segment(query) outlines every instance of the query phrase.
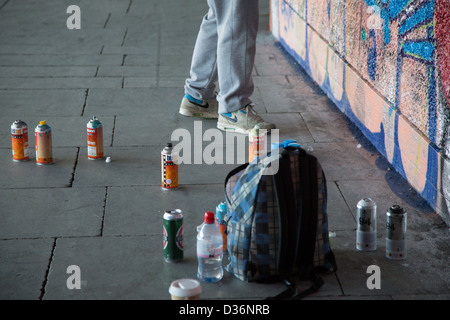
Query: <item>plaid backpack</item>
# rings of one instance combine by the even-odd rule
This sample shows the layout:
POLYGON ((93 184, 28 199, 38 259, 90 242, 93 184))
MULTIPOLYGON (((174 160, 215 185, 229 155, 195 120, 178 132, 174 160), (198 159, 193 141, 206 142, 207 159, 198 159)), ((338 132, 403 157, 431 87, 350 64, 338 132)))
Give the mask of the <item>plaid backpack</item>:
POLYGON ((254 281, 261 282, 284 281, 288 286, 287 290, 273 298, 284 298, 294 296, 296 292, 295 284, 291 279, 295 275, 301 280, 312 280, 313 286, 301 293, 297 293, 296 297, 302 297, 319 289, 323 284, 323 280, 314 273, 318 271, 335 271, 337 266, 329 244, 328 226, 326 209, 327 195, 325 176, 317 159, 301 148, 293 147, 285 147, 256 161, 237 167, 228 174, 225 181, 225 194, 228 215, 227 230, 227 244, 230 261, 225 269, 243 281, 254 281), (272 167, 274 172, 270 173, 272 167))

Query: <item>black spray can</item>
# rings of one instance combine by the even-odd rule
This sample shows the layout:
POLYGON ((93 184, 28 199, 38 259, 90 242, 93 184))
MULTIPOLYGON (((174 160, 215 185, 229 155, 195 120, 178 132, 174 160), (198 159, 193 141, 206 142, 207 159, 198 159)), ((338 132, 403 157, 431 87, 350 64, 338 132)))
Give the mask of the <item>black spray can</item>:
POLYGON ((386 222, 386 258, 394 260, 401 260, 406 258, 407 248, 406 238, 407 228, 407 214, 405 210, 398 205, 393 205, 388 209, 387 213, 386 222))

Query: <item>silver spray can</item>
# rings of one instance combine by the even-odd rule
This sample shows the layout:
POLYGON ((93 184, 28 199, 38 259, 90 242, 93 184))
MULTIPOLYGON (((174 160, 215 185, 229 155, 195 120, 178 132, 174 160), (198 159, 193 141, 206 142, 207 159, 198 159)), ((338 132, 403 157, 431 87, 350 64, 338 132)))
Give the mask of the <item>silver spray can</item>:
POLYGON ((375 202, 370 198, 364 198, 357 203, 357 219, 356 242, 356 248, 361 251, 372 251, 376 250, 377 242, 377 206, 375 202))
POLYGON ((28 130, 28 126, 24 121, 20 120, 15 120, 11 126, 12 149, 13 161, 17 162, 29 160, 29 151, 28 130))
POLYGON ((398 205, 394 205, 387 210, 386 226, 386 258, 394 260, 401 260, 406 258, 407 248, 406 242, 407 222, 407 213, 403 208, 398 205))

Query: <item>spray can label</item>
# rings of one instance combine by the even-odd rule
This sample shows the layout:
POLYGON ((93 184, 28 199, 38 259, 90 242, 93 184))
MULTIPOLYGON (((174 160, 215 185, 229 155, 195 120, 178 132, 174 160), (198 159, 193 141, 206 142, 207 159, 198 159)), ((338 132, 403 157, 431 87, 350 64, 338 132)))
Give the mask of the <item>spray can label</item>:
POLYGON ((393 205, 387 212, 386 223, 386 258, 394 260, 401 260, 406 258, 407 248, 406 242, 407 220, 407 214, 405 210, 401 207, 397 205, 393 205))
POLYGON ((168 143, 166 147, 162 150, 161 155, 161 170, 162 178, 161 185, 163 189, 174 189, 178 187, 178 165, 176 164, 176 160, 172 152, 172 144, 168 143))
POLYGON ((357 207, 357 220, 356 243, 356 248, 361 251, 372 251, 376 250, 377 243, 377 239, 376 235, 377 231, 377 212, 376 214, 377 207, 375 202, 370 198, 364 198, 358 202, 357 207))
POLYGON ((36 153, 36 164, 51 164, 53 160, 52 159, 52 143, 51 128, 47 125, 45 121, 41 121, 39 125, 35 129, 36 153))
POLYGON ((28 128, 25 122, 20 120, 16 120, 11 126, 12 151, 13 159, 15 161, 25 161, 29 159, 29 151, 28 132, 28 128))
POLYGON ((259 157, 265 153, 265 134, 260 130, 258 125, 254 125, 256 126, 250 131, 249 138, 249 152, 248 163, 252 162, 255 158, 259 157))
POLYGON ((180 209, 175 209, 177 210, 166 211, 163 217, 163 240, 164 258, 166 262, 175 262, 179 261, 183 259, 184 246, 183 242, 184 238, 183 223, 183 217, 182 213, 180 209))
POLYGON ((87 141, 88 155, 88 159, 99 159, 103 158, 103 127, 100 121, 94 116, 87 124, 87 141))
POLYGON ((225 202, 221 202, 220 204, 216 206, 216 225, 219 229, 222 235, 223 243, 223 252, 227 253, 227 235, 226 231, 227 227, 226 223, 227 221, 227 216, 226 204, 225 202))

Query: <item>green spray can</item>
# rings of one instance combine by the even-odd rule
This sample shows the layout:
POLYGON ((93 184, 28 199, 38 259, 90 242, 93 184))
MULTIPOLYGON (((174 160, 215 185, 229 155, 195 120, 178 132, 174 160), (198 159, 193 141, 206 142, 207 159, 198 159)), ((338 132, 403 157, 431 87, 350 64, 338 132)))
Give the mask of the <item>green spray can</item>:
POLYGON ((166 262, 177 262, 183 260, 183 254, 184 250, 183 239, 184 234, 183 229, 183 215, 181 209, 177 209, 173 210, 165 211, 163 218, 163 238, 164 258, 166 262))

